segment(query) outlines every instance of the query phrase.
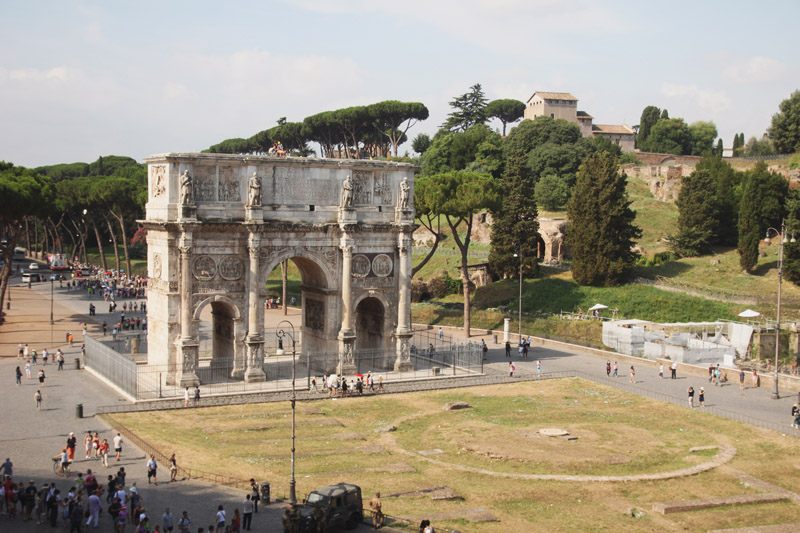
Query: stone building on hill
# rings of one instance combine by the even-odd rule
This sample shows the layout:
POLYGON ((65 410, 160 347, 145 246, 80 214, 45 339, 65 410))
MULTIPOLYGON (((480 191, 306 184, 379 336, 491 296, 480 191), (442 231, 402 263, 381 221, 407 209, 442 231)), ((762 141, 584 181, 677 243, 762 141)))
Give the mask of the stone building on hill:
POLYGON ((549 116, 556 119, 563 119, 578 125, 584 137, 604 137, 615 143, 619 144, 623 152, 634 152, 635 133, 629 125, 615 125, 593 124, 593 117, 586 112, 578 110, 578 99, 569 93, 541 92, 536 91, 527 101, 524 118, 532 120, 539 116, 549 116))

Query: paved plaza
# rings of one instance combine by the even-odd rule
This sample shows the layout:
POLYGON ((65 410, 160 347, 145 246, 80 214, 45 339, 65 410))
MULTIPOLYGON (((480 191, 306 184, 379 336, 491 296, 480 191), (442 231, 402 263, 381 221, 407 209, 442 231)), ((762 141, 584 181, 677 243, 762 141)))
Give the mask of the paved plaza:
MULTIPOLYGON (((70 431, 74 432, 80 441, 87 430, 98 431, 101 437, 112 440, 113 430, 94 415, 97 406, 129 403, 122 396, 86 372, 75 370, 74 359, 78 356, 82 338, 80 324, 87 321, 90 333, 99 333, 99 324, 111 317, 99 303, 97 317, 88 317, 88 296, 84 293, 54 286, 52 343, 50 317, 50 283, 41 283, 30 288, 13 286, 11 309, 0 332, 0 374, 5 376, 5 408, 0 415, 0 427, 4 428, 0 456, 12 458, 16 480, 34 480, 38 485, 55 481, 63 492, 70 488, 70 483, 53 475, 51 457, 61 450, 70 431), (66 355, 65 369, 59 372, 54 364, 44 366, 47 376, 43 389, 44 405, 42 412, 36 412, 33 397, 39 382, 23 378, 21 386, 14 386, 14 370, 18 364, 24 369, 23 361, 15 356, 19 342, 27 343, 40 353, 43 347, 52 352, 60 346, 66 355), (75 419, 75 407, 79 403, 84 405, 85 418, 75 419), (72 332, 75 337, 74 347, 65 346, 66 332, 72 332)), ((144 453, 129 444, 124 446, 122 462, 111 462, 107 470, 97 461, 81 461, 79 443, 74 470, 84 472, 91 467, 103 481, 120 466, 125 466, 130 483, 135 481, 142 494, 145 507, 158 518, 168 505, 175 515, 187 509, 196 527, 213 523, 214 511, 220 502, 230 514, 235 507, 240 507, 245 492, 193 481, 163 482, 156 487, 147 484, 144 453)), ((735 411, 747 416, 788 425, 791 406, 798 396, 789 393, 777 401, 770 398, 771 388, 752 388, 748 377, 746 389, 740 391, 735 375, 732 382, 716 388, 696 368, 695 373, 679 370, 677 379, 659 379, 657 366, 650 362, 619 357, 620 382, 627 384, 629 365, 635 364, 637 382, 633 387, 644 393, 649 391, 684 398, 688 387, 705 387, 707 405, 735 411)), ((537 361, 541 361, 542 373, 573 370, 604 378, 607 357, 613 364, 615 354, 593 355, 580 348, 563 346, 556 349, 552 344, 548 347, 534 346, 527 360, 522 361, 512 352, 517 374, 537 374, 537 361)), ((492 374, 506 374, 508 361, 501 346, 494 344, 492 336, 482 336, 470 340, 486 340, 490 348, 485 372, 492 374)), ((255 516, 254 524, 258 530, 279 530, 281 506, 274 505, 255 516)), ((19 518, 14 531, 32 531, 43 528, 32 523, 23 524, 19 518)), ((102 530, 110 530, 110 520, 106 512, 101 519, 102 530)), ((1 517, 0 530, 7 531, 7 517, 1 517)), ((161 465, 162 479, 168 479, 167 466, 161 465)), ((446 329, 447 334, 458 336, 459 329, 446 329)), ((300 317, 295 313, 288 318, 296 320, 300 317)))

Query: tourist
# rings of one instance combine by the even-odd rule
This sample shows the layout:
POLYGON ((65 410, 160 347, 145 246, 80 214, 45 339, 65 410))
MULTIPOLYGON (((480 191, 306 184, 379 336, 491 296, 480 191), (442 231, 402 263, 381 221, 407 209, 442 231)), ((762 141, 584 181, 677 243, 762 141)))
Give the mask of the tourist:
POLYGON ((690 408, 693 408, 694 395, 694 391, 693 387, 690 386, 688 389, 688 401, 690 408))
POLYGON ((176 463, 175 453, 172 453, 171 457, 170 458, 170 482, 174 482, 177 481, 176 477, 178 472, 177 461, 176 463))
POLYGON ((40 387, 44 387, 45 383, 45 378, 46 378, 45 374, 44 369, 40 369, 38 373, 38 378, 40 385, 40 387))
POLYGON ((23 344, 19 342, 18 347, 18 354, 17 358, 23 358, 24 348, 23 344))
POLYGON ((188 408, 189 404, 189 390, 188 385, 185 389, 184 396, 184 407, 187 408, 188 408))
POLYGON ((216 521, 216 527, 218 531, 223 529, 225 527, 226 517, 226 513, 224 509, 222 504, 219 504, 215 519, 216 521))
POLYGON ((721 376, 722 374, 721 369, 719 364, 717 364, 717 366, 714 372, 715 384, 715 386, 720 386, 721 384, 721 376))
POLYGON ((27 380, 32 380, 31 373, 32 366, 30 361, 27 361, 25 367, 26 376, 27 380))
POLYGON ((77 440, 74 433, 70 431, 66 444, 68 451, 70 461, 74 459, 75 450, 76 448, 77 440))
POLYGON ((105 468, 108 468, 108 453, 110 447, 107 439, 103 439, 103 440, 100 446, 100 456, 102 463, 105 468))
POLYGON ((242 503, 242 507, 243 517, 241 526, 243 530, 250 531, 251 529, 252 516, 254 508, 254 504, 251 498, 251 494, 247 494, 245 499, 242 503))
POLYGON ((85 454, 85 460, 91 459, 92 454, 92 450, 93 436, 90 430, 84 438, 85 454))
POLYGON ((740 368, 739 375, 739 381, 740 389, 744 390, 745 373, 743 369, 744 368, 740 368))
POLYGON ((663 362, 661 365, 660 363, 658 377, 661 379, 663 379, 664 367, 663 362))
POLYGON ((317 387, 317 383, 316 376, 313 376, 311 379, 311 384, 310 391, 315 393, 315 394, 319 392, 317 387))
POLYGON ((482 348, 483 360, 486 360, 487 358, 488 352, 488 348, 484 340, 483 339, 481 340, 482 344, 482 348))
POLYGON ((791 411, 792 419, 792 427, 796 430, 800 430, 800 402, 793 404, 791 411))
POLYGON ((178 531, 182 533, 189 533, 190 529, 192 523, 187 511, 183 511, 181 517, 177 523, 178 531))
POLYGON ((162 523, 165 533, 173 531, 174 526, 173 525, 173 517, 168 506, 162 516, 162 523))
POLYGON ((608 377, 610 377, 611 371, 611 364, 610 360, 607 360, 606 367, 607 378, 608 377))
POLYGON ((506 341, 505 346, 505 353, 507 358, 510 358, 511 356, 511 346, 509 341, 506 341))
POLYGON ((91 493, 88 499, 88 519, 85 525, 89 526, 92 521, 94 522, 94 527, 97 528, 98 527, 99 515, 102 505, 99 495, 99 491, 95 491, 91 493))
POLYGON ((613 374, 616 379, 618 376, 618 363, 616 360, 613 365, 613 374))
POLYGON ((195 407, 198 407, 200 402, 200 392, 199 385, 195 385, 194 397, 194 401, 195 407))
POLYGON ((509 364, 509 375, 512 379, 513 378, 513 374, 515 370, 515 366, 514 366, 513 362, 510 361, 509 364))
POLYGON ((157 486, 157 463, 155 459, 153 454, 151 454, 149 459, 146 464, 148 484, 150 484, 152 479, 152 483, 157 486))
POLYGON ((710 384, 713 380, 714 376, 714 367, 712 363, 708 368, 708 381, 710 384))
POLYGON ((441 326, 440 326, 438 330, 438 336, 440 343, 443 339, 443 330, 441 326))
POLYGON ((113 440, 115 451, 116 462, 120 462, 120 457, 122 450, 122 446, 123 440, 120 433, 117 433, 113 440))
POLYGON ((378 379, 378 392, 380 392, 380 393, 384 392, 383 383, 383 377, 381 374, 378 379))
POLYGON ((759 385, 759 377, 757 371, 758 370, 754 370, 752 374, 752 386, 756 389, 759 385))
POLYGON ((19 386, 21 385, 22 373, 20 366, 17 366, 15 372, 15 377, 16 385, 19 386))
POLYGON ((251 486, 251 490, 253 506, 253 510, 256 514, 258 511, 258 503, 260 499, 260 494, 258 485, 253 478, 250 479, 251 486))
POLYGON ((633 365, 631 365, 630 370, 629 379, 630 383, 636 384, 635 374, 635 370, 633 365))
POLYGON ((674 360, 670 368, 671 372, 671 379, 677 379, 677 362, 675 361, 674 360))
POLYGON ((226 528, 226 532, 230 528, 231 533, 239 533, 241 526, 241 517, 239 509, 235 507, 233 517, 231 521, 231 525, 226 528))
POLYGON ((704 389, 702 386, 699 390, 698 398, 700 406, 703 407, 705 406, 705 396, 704 389))
POLYGON ((42 403, 43 398, 41 393, 38 389, 34 395, 35 405, 38 412, 40 412, 41 411, 42 403))
POLYGON ((537 360, 537 374, 541 374, 541 361, 539 360, 537 360))

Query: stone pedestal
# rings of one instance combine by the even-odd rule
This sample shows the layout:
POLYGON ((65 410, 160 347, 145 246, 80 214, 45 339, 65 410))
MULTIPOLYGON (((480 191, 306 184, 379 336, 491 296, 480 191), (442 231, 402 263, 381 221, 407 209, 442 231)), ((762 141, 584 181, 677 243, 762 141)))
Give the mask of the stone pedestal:
POLYGON ((198 353, 199 345, 195 339, 182 337, 176 342, 177 351, 180 356, 180 366, 176 382, 181 388, 198 386, 200 382, 196 372, 198 361, 198 353))
POLYGON ((396 208, 395 224, 402 225, 413 224, 414 220, 414 211, 411 209, 406 209, 396 208))
POLYGON ((247 368, 244 374, 244 380, 249 383, 252 382, 263 382, 267 380, 267 376, 263 369, 263 350, 264 340, 262 336, 254 335, 247 338, 245 342, 247 347, 247 368))
POLYGON ((339 332, 339 362, 337 366, 337 373, 344 375, 357 373, 357 368, 354 361, 354 349, 356 337, 353 330, 339 332))
POLYGON ((339 207, 338 223, 341 225, 357 224, 357 219, 356 210, 352 208, 339 207))
POLYGON ((180 205, 180 220, 185 221, 196 221, 197 219, 196 215, 197 211, 197 205, 180 205))
POLYGON ((396 360, 394 366, 394 372, 406 372, 414 370, 413 364, 410 359, 410 340, 413 334, 410 330, 398 331, 394 334, 396 341, 396 360))
POLYGON ((245 207, 245 218, 246 222, 263 222, 263 210, 262 206, 258 205, 249 205, 245 207))

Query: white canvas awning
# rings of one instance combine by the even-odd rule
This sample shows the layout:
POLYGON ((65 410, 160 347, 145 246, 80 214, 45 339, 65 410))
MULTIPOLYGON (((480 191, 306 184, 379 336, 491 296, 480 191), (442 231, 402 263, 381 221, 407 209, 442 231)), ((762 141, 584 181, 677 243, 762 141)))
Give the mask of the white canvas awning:
POLYGON ((593 311, 597 310, 606 309, 608 308, 608 306, 598 303, 596 304, 587 310, 589 311, 593 311))
POLYGON ((760 314, 760 313, 756 311, 749 309, 746 310, 738 314, 739 317, 746 318, 753 318, 761 315, 760 314))

